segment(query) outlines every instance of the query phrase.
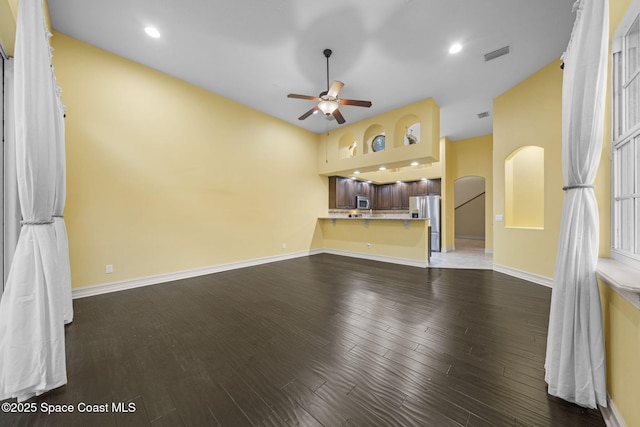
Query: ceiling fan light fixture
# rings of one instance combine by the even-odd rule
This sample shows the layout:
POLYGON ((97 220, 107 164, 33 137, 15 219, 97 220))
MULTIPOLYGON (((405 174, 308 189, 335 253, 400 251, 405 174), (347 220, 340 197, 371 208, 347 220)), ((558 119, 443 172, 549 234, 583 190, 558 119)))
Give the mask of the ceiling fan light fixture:
POLYGON ((323 100, 319 102, 318 107, 325 115, 331 115, 339 106, 338 102, 334 100, 323 100))

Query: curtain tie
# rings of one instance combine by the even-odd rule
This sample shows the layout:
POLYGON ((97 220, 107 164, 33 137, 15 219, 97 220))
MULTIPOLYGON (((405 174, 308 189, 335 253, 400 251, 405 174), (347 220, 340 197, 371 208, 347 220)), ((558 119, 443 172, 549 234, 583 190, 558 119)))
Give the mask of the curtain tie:
POLYGON ((45 225, 52 224, 55 222, 52 220, 37 220, 35 221, 21 221, 21 225, 45 225))
POLYGON ((562 188, 564 192, 565 191, 577 189, 588 188, 595 188, 595 185, 585 184, 574 184, 576 185, 571 185, 565 186, 562 188))

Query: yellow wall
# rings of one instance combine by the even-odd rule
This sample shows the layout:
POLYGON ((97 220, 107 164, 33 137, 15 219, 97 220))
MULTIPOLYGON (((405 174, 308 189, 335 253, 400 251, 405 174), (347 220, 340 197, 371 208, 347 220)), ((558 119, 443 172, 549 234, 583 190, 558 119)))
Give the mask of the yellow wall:
POLYGON ((640 426, 640 408, 638 404, 640 400, 640 369, 638 365, 638 357, 640 353, 640 311, 633 306, 616 292, 606 285, 600 283, 600 293, 602 301, 607 371, 607 386, 608 392, 622 418, 627 426, 640 426))
POLYGON ((447 163, 447 190, 448 198, 446 206, 447 228, 445 232, 448 237, 448 245, 454 245, 453 239, 455 227, 454 216, 455 209, 453 200, 454 184, 456 179, 467 176, 479 176, 485 178, 486 197, 485 214, 485 248, 489 250, 493 248, 493 207, 492 203, 493 193, 493 161, 492 157, 493 145, 493 134, 455 141, 447 141, 445 147, 447 163))
POLYGON ((531 76, 499 96, 494 101, 493 170, 493 215, 505 214, 505 159, 515 150, 521 147, 530 145, 544 148, 544 230, 531 229, 507 228, 504 222, 494 222, 494 264, 530 273, 544 277, 551 278, 554 272, 563 199, 563 182, 561 168, 561 101, 562 73, 559 60, 555 60, 531 76))
POLYGON ((9 56, 13 56, 15 40, 16 22, 18 7, 18 0, 0 0, 0 42, 9 56))
POLYGON ((69 234, 72 280, 74 288, 308 250, 321 245, 313 240, 317 217, 327 213, 327 179, 318 175, 316 159, 317 135, 288 124, 209 92, 86 44, 57 32, 52 39, 56 76, 63 90, 63 101, 68 108, 66 122, 68 195, 65 216, 69 234), (114 274, 105 274, 106 264, 113 264, 114 274))
MULTIPOLYGON (((0 0, 0 42, 9 56, 14 56, 14 51, 17 16, 19 4, 19 0, 0 0)), ((47 0, 43 0, 45 19, 46 25, 50 30, 51 27, 47 0)))

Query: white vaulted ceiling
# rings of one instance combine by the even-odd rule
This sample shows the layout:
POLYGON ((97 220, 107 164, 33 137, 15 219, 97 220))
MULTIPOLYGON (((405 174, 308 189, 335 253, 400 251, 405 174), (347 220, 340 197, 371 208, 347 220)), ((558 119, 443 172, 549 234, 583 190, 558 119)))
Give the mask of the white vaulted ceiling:
POLYGON ((372 108, 342 106, 341 110, 348 124, 432 96, 441 107, 441 134, 453 140, 492 133, 492 101, 495 97, 560 56, 566 48, 573 23, 572 0, 184 0, 48 0, 53 29, 124 57, 161 71, 316 133, 320 133, 340 126, 316 114, 301 122, 296 118, 313 106, 312 101, 287 99, 288 92, 317 96, 326 86, 326 62, 322 53, 325 48, 332 49, 330 79, 345 82, 340 97, 372 101, 372 108), (510 46, 510 54, 486 63, 483 55, 505 46, 510 46), (163 35, 154 40, 145 34, 144 26, 155 26, 163 35), (454 56, 447 50, 455 41, 463 44, 463 50, 454 56), (479 119, 476 114, 489 111, 489 118, 479 119))

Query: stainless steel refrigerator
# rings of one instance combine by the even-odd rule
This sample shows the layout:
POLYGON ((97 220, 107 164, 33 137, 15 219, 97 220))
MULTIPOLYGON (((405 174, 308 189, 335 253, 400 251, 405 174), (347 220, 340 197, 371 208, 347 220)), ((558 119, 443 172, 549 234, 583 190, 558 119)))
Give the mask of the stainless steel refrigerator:
POLYGON ((429 196, 418 196, 410 197, 409 200, 410 213, 413 217, 429 219, 429 224, 431 227, 431 250, 439 253, 441 249, 440 230, 440 218, 441 214, 440 207, 440 196, 434 195, 429 196))

